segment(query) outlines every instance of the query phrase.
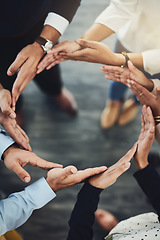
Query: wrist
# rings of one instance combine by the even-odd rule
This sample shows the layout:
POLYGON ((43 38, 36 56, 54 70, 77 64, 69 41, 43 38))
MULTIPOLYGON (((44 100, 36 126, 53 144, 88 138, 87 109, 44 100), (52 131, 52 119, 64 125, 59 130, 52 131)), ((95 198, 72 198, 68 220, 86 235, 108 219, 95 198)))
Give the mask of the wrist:
POLYGON ((126 60, 124 56, 120 53, 114 53, 115 57, 114 55, 114 65, 117 66, 125 66, 126 60))
POLYGON ((19 148, 17 144, 17 142, 16 144, 15 142, 6 149, 5 150, 2 155, 2 160, 4 160, 6 156, 14 150, 14 149, 19 148))
POLYGON ((135 161, 135 165, 138 170, 141 170, 145 168, 149 165, 148 159, 146 158, 147 159, 143 159, 145 158, 141 159, 139 157, 138 161, 135 157, 134 159, 135 161))
POLYGON ((46 177, 46 181, 50 187, 55 193, 57 190, 55 186, 52 185, 54 184, 50 181, 49 177, 46 177))

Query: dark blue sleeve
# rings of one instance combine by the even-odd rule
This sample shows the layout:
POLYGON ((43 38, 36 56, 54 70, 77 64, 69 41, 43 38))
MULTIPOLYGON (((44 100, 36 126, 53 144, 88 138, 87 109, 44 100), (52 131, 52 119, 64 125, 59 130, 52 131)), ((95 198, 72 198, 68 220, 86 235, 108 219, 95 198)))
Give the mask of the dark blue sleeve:
POLYGON ((50 0, 51 4, 50 7, 50 11, 58 14, 62 16, 68 20, 70 22, 71 22, 77 10, 80 5, 81 0, 55 0, 57 1, 53 0, 50 0))
POLYGON ((94 187, 88 183, 85 183, 79 193, 77 197, 77 201, 72 212, 69 222, 69 225, 70 229, 68 235, 67 240, 91 240, 93 237, 93 232, 92 228, 94 223, 95 217, 94 213, 97 209, 97 208, 99 201, 99 196, 102 190, 95 187, 94 187))
POLYGON ((150 201, 152 205, 156 211, 158 215, 160 221, 160 176, 156 170, 150 165, 147 166, 147 167, 141 170, 137 171, 134 175, 134 176, 137 181, 139 185, 150 201))

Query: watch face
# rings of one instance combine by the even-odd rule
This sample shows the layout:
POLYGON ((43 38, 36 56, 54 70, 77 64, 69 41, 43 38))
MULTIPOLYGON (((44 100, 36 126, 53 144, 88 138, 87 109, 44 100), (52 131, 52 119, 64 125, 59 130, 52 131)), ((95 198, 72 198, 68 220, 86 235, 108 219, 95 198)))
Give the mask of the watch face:
POLYGON ((53 45, 54 44, 50 41, 46 42, 46 43, 44 47, 45 51, 47 51, 51 49, 52 49, 53 45))

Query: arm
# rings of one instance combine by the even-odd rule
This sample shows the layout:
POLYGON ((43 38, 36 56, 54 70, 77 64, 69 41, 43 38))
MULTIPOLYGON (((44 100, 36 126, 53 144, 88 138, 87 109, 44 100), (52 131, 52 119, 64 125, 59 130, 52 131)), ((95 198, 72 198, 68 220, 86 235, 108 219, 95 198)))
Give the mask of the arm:
POLYGON ((152 205, 156 211, 159 217, 159 221, 160 219, 160 193, 159 189, 160 183, 160 177, 158 173, 152 166, 148 165, 148 166, 138 171, 134 174, 134 176, 139 185, 150 201, 152 205))
POLYGON ((138 183, 144 192, 151 202, 153 206, 157 212, 159 217, 160 217, 160 203, 159 205, 160 199, 160 190, 159 192, 160 177, 156 170, 149 165, 148 160, 148 155, 154 140, 154 121, 151 110, 148 106, 148 109, 144 104, 142 111, 143 112, 141 121, 142 123, 141 132, 138 141, 138 146, 136 154, 134 156, 134 161, 136 166, 138 170, 134 175, 138 183))
MULTIPOLYGON (((29 82, 33 79, 36 74, 38 64, 43 56, 44 56, 44 52, 40 44, 36 42, 34 42, 34 43, 27 46, 21 50, 21 51, 17 56, 15 60, 8 69, 7 74, 10 76, 16 73, 18 69, 20 69, 18 73, 17 77, 13 86, 12 93, 12 105, 13 109, 15 109, 15 105, 18 98, 21 93, 29 82)), ((51 41, 55 44, 58 40, 61 35, 64 31, 68 24, 72 19, 72 18, 80 3, 80 0, 70 0, 66 1, 63 0, 59 1, 52 1, 51 11, 55 11, 53 14, 53 12, 49 14, 46 20, 45 25, 40 35, 42 37, 51 41), (52 17, 50 16, 53 15, 52 17)))
POLYGON ((25 188, 25 190, 17 193, 12 194, 6 199, 0 201, 0 235, 1 235, 8 231, 16 228, 22 225, 31 215, 33 211, 33 210, 38 209, 42 207, 50 201, 56 196, 43 177, 36 182, 25 188))
POLYGON ((31 178, 28 172, 23 169, 23 168, 26 164, 30 164, 32 166, 37 166, 45 170, 47 170, 51 169, 55 167, 62 167, 62 165, 57 164, 43 160, 43 159, 38 157, 37 155, 32 152, 27 151, 20 148, 16 145, 14 141, 10 137, 6 135, 4 131, 1 131, 0 134, 0 158, 3 158, 5 166, 10 170, 16 173, 20 178, 22 180, 25 182, 29 182, 31 178))
POLYGON ((50 170, 47 174, 46 181, 43 177, 34 183, 27 187, 26 187, 24 191, 10 195, 8 198, 0 201, 0 235, 4 234, 5 232, 16 228, 23 224, 30 216, 32 214, 33 210, 41 208, 56 196, 54 192, 56 192, 61 189, 68 188, 76 184, 93 175, 98 174, 106 170, 106 167, 100 167, 79 171, 73 166, 69 166, 63 169, 57 168, 50 170))
POLYGON ((75 240, 73 239, 82 240, 80 239, 87 240, 91 240, 93 236, 93 229, 92 229, 95 217, 94 212, 96 211, 99 201, 99 196, 103 189, 104 189, 113 184, 121 174, 128 170, 130 166, 130 161, 136 151, 137 145, 136 143, 131 150, 122 158, 115 164, 108 168, 105 172, 95 176, 91 177, 88 181, 88 183, 85 183, 78 195, 77 200, 69 221, 69 226, 70 228, 67 240, 75 240))

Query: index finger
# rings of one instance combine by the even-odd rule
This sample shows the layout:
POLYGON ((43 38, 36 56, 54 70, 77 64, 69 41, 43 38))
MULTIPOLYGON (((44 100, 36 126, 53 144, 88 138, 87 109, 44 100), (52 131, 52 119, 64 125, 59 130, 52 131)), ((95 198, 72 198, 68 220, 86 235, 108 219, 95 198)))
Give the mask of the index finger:
POLYGON ((11 75, 15 74, 25 61, 26 59, 21 57, 21 54, 18 54, 15 60, 9 67, 7 71, 7 73, 9 76, 13 76, 11 75))

